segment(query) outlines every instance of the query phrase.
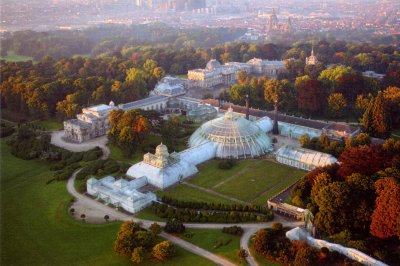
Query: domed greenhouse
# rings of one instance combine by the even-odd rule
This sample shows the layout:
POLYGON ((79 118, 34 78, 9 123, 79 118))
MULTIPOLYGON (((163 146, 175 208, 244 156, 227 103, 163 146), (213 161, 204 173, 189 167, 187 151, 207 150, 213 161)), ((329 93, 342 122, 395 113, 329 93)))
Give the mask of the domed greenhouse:
MULTIPOLYGON (((231 108, 223 116, 212 120, 205 123, 193 133, 189 140, 189 147, 195 147, 211 141, 215 145, 216 158, 252 158, 262 156, 271 150, 271 140, 256 122, 250 121, 234 113, 231 108)), ((263 128, 272 128, 271 120, 262 120, 263 128), (266 127, 265 124, 267 122, 271 124, 266 127)))

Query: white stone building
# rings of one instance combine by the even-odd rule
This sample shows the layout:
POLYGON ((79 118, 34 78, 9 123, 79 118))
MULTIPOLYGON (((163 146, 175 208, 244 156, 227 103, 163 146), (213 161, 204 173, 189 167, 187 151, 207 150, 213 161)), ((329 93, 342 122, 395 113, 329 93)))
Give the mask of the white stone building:
POLYGON ((141 177, 130 181, 123 179, 115 180, 115 177, 108 176, 98 180, 95 178, 90 178, 87 182, 87 193, 97 198, 103 200, 107 204, 111 204, 116 207, 121 208, 131 213, 135 213, 151 205, 152 201, 156 201, 156 195, 150 192, 146 193, 142 193, 137 190, 146 185, 147 185, 147 177, 141 177))
POLYGON ((73 119, 64 121, 64 129, 65 137, 73 141, 80 143, 84 141, 104 135, 105 135, 110 126, 108 116, 111 111, 116 109, 113 102, 108 105, 102 104, 82 109, 82 113, 77 115, 77 119, 73 119))
POLYGON ((233 85, 237 79, 237 74, 241 71, 245 71, 249 74, 261 75, 265 75, 271 78, 277 78, 279 74, 286 71, 284 61, 274 61, 264 60, 257 58, 253 58, 246 63, 234 62, 229 62, 223 65, 220 64, 217 60, 213 59, 208 62, 205 69, 196 69, 188 71, 189 87, 199 87, 203 89, 211 88, 220 85, 233 85))

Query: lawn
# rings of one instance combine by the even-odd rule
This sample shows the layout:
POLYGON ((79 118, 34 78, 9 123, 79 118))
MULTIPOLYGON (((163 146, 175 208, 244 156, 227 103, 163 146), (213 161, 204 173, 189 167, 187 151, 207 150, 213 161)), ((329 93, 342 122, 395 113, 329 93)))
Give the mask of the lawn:
POLYGON ((59 120, 55 119, 46 119, 48 120, 43 120, 35 122, 33 123, 36 125, 47 130, 52 131, 57 131, 63 129, 63 122, 59 120))
MULTIPOLYGON (((1 252, 2 250, 0 265, 131 265, 128 259, 115 256, 112 251, 112 244, 115 239, 120 223, 116 222, 99 225, 92 225, 71 219, 67 211, 71 197, 66 190, 66 182, 52 182, 46 186, 46 181, 52 178, 52 172, 48 170, 49 164, 41 161, 23 161, 12 156, 9 152, 9 148, 2 138, 1 144, 1 252)), ((209 261, 179 248, 177 257, 161 265, 212 265, 209 261)), ((157 265, 152 260, 141 265, 157 265)))
POLYGON ((254 165, 242 173, 218 187, 215 190, 223 194, 228 195, 241 200, 249 202, 253 202, 259 204, 265 204, 266 200, 303 176, 307 172, 284 165, 269 161, 264 161, 254 165))
POLYGON ((231 204, 236 203, 220 197, 195 188, 190 187, 184 184, 180 184, 170 189, 163 191, 159 191, 155 193, 159 196, 163 196, 163 195, 176 199, 187 201, 196 201, 216 203, 231 204))
POLYGON ((185 240, 222 257, 224 257, 236 264, 241 264, 237 255, 240 247, 240 236, 236 236, 223 233, 221 229, 197 229, 187 228, 184 234, 180 235, 181 238, 185 240), (216 244, 218 241, 224 244, 217 248, 216 244))
POLYGON ((3 60, 13 62, 19 62, 32 60, 33 62, 33 57, 25 56, 16 54, 14 51, 8 51, 7 56, 2 56, 1 55, 0 60, 3 60))
POLYGON ((238 161, 237 165, 230 169, 223 170, 218 168, 218 164, 222 161, 218 160, 212 160, 198 166, 199 171, 200 172, 188 181, 193 184, 208 188, 211 188, 216 185, 246 168, 259 162, 258 160, 244 160, 238 161))

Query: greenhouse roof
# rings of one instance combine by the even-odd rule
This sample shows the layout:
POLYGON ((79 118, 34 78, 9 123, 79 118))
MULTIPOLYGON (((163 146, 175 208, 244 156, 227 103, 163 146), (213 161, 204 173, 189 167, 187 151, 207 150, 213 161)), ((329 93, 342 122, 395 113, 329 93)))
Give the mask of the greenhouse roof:
POLYGON ((285 145, 276 152, 276 156, 279 157, 291 160, 300 162, 308 165, 312 165, 317 167, 329 165, 337 162, 336 158, 329 154, 324 153, 312 150, 299 147, 295 147, 290 145, 285 145))

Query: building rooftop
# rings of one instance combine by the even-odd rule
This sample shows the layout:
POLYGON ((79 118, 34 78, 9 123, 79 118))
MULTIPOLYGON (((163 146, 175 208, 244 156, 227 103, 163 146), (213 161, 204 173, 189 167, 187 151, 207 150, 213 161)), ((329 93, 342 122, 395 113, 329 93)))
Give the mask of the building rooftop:
POLYGON ((133 109, 137 109, 143 106, 144 105, 146 105, 159 102, 167 98, 167 96, 157 95, 156 96, 152 96, 147 98, 132 102, 118 105, 119 108, 125 111, 133 109))
POLYGON ((88 109, 88 110, 96 112, 101 112, 110 110, 114 108, 115 107, 103 104, 101 104, 94 106, 86 108, 88 109))

